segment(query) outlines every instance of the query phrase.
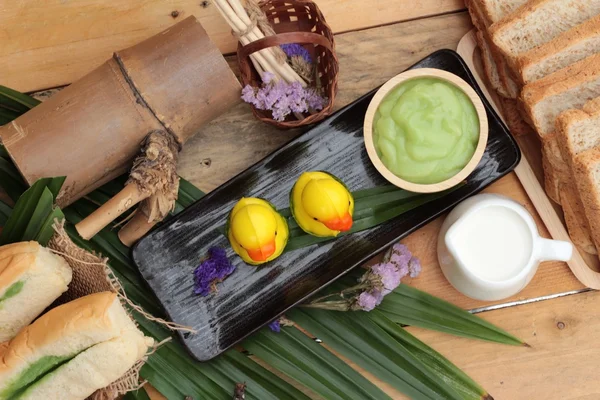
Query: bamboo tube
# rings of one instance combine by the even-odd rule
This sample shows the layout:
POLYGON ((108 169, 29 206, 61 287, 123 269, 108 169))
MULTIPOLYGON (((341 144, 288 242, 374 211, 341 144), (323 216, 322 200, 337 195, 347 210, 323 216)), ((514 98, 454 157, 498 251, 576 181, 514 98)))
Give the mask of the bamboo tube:
POLYGON ((133 216, 121 230, 119 231, 118 236, 121 242, 126 246, 131 247, 135 243, 143 236, 147 233, 155 226, 157 222, 149 222, 147 216, 139 208, 133 216))
POLYGON ((136 184, 128 184, 116 195, 95 211, 89 216, 76 225, 76 229, 82 238, 88 240, 94 236, 114 220, 128 210, 146 198, 150 197, 150 193, 146 193, 139 190, 136 184))
POLYGON ((199 22, 191 16, 160 33, 130 48, 120 51, 96 69, 9 124, 0 127, 0 138, 20 172, 28 183, 32 184, 41 177, 66 176, 66 180, 57 198, 58 205, 65 207, 104 184, 128 171, 134 158, 139 154, 140 144, 149 133, 155 130, 166 130, 176 138, 180 147, 204 125, 240 102, 241 86, 219 50, 210 39, 199 22))

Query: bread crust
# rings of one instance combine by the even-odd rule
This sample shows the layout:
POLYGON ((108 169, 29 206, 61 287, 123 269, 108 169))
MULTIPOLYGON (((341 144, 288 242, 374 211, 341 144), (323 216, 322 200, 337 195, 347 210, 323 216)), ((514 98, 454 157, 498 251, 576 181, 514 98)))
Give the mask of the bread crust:
POLYGON ((542 127, 542 123, 535 117, 535 108, 540 101, 578 87, 584 85, 589 82, 600 78, 600 54, 595 54, 532 83, 525 85, 521 93, 520 100, 527 115, 534 125, 537 131, 540 136, 547 134, 542 127))
MULTIPOLYGON (((596 37, 600 40, 600 14, 575 27, 563 33, 554 39, 517 57, 516 67, 517 71, 516 77, 520 84, 524 85, 537 79, 527 78, 527 70, 532 67, 551 58, 560 52, 567 51, 571 48, 591 38, 596 37)), ((567 66, 566 64, 556 68, 554 72, 567 66)), ((593 54, 586 54, 588 56, 593 54)))

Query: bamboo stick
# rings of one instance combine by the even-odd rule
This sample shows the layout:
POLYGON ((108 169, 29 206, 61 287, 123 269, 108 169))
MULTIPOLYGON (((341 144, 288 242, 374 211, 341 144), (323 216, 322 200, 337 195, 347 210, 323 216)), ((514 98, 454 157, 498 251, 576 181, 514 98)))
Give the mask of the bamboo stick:
POLYGON ((121 242, 126 246, 130 247, 138 241, 142 237, 147 233, 156 225, 157 221, 151 222, 148 221, 148 217, 138 208, 135 212, 133 216, 121 230, 119 231, 118 236, 121 242))
POLYGON ((150 196, 150 193, 146 193, 139 190, 136 184, 128 184, 116 195, 95 211, 89 216, 76 225, 76 229, 82 238, 88 240, 94 236, 114 220, 132 207, 150 196))
MULTIPOLYGON (((245 10, 237 0, 216 0, 215 3, 219 11, 238 36, 241 43, 245 45, 253 41, 261 39, 265 37, 264 33, 256 26, 243 36, 240 35, 249 28, 253 23, 245 10)), ((263 58, 260 62, 263 70, 271 72, 277 76, 282 78, 289 83, 298 82, 305 88, 308 84, 286 63, 282 63, 278 62, 272 49, 263 49, 250 56, 256 55, 258 59, 263 58)))

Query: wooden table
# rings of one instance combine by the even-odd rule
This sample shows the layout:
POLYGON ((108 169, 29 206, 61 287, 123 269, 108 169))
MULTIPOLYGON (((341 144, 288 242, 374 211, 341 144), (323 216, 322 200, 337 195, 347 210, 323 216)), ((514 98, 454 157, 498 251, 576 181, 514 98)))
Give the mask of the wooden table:
MULTIPOLYGON (((413 333, 462 368, 497 399, 599 399, 600 395, 596 366, 600 365, 600 345, 594 341, 600 334, 600 306, 598 294, 585 288, 577 281, 564 263, 544 263, 529 286, 515 297, 494 303, 476 301, 463 296, 450 286, 441 273, 435 256, 436 236, 443 219, 438 219, 410 236, 404 241, 423 262, 423 273, 410 284, 467 309, 474 309, 482 317, 509 331, 529 343, 532 348, 517 348, 464 339, 411 327, 413 333)), ((209 1, 187 0, 166 1, 152 0, 75 2, 27 0, 10 9, 0 11, 0 69, 3 73, 0 83, 24 90, 37 90, 68 83, 108 57, 111 51, 131 44, 173 23, 174 19, 193 13, 200 18, 211 36, 225 52, 231 51, 235 43, 209 1), (19 30, 34 30, 19 36, 19 30), (79 41, 68 35, 79 35, 79 41)), ((342 107, 437 49, 455 48, 460 38, 473 27, 461 0, 317 0, 335 31, 340 67, 339 92, 335 107, 342 107)), ((180 173, 203 190, 210 191, 300 133, 277 130, 254 120, 247 105, 240 105, 209 125, 188 143, 181 156, 180 173)), ((509 174, 486 191, 509 195, 535 212, 514 174, 509 174)), ((377 383, 394 398, 405 398, 382 382, 377 383)), ((548 234, 536 214, 543 235, 548 234)), ((230 64, 235 71, 235 60, 230 56, 230 64)))

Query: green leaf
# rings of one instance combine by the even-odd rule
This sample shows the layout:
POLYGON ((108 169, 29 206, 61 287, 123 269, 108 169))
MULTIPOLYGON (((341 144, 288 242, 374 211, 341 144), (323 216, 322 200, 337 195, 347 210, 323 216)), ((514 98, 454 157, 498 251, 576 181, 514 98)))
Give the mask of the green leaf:
POLYGON ((0 186, 9 196, 15 203, 27 188, 26 184, 23 180, 20 174, 10 159, 11 158, 0 157, 0 186))
MULTIPOLYGON (((168 382, 178 382, 176 389, 182 395, 189 395, 199 399, 224 399, 232 397, 235 383, 247 383, 247 399, 268 400, 288 399, 309 400, 300 391, 235 350, 230 350, 208 363, 200 363, 193 361, 182 347, 177 342, 170 342, 162 346, 147 362, 152 371, 142 368, 142 377, 149 380, 158 390, 170 399, 182 398, 175 395, 171 397, 166 393, 175 392, 174 388, 168 386, 168 382)), ((170 335, 162 328, 142 318, 136 318, 142 330, 159 340, 166 339, 170 335)))
MULTIPOLYGON (((63 182, 64 178, 45 178, 39 180, 19 198, 0 236, 0 245, 22 241, 29 234, 33 240, 39 231, 35 231, 36 226, 40 227, 46 219, 47 215, 41 215, 43 210, 47 210, 48 199, 48 191, 51 197, 52 190, 56 190, 57 182, 63 182), (41 200, 40 208, 37 207, 41 200), (39 222, 37 218, 43 219, 39 222), (35 216, 36 220, 31 219, 35 216)), ((51 205, 52 199, 49 200, 51 205)))
POLYGON ((386 394, 340 359, 300 331, 294 327, 290 328, 283 327, 280 333, 275 333, 264 329, 256 333, 244 342, 242 346, 267 363, 310 389, 317 394, 326 399, 336 400, 349 399, 391 399, 386 394))
POLYGON ((123 400, 151 400, 149 396, 144 388, 141 388, 135 391, 129 392, 123 397, 123 400))
POLYGON ((517 346, 522 346, 526 344, 512 335, 488 322, 454 305, 408 285, 400 284, 396 290, 386 296, 378 308, 379 311, 393 322, 405 325, 412 325, 443 332, 459 336, 517 346))
POLYGON ((14 90, 1 85, 0 86, 0 104, 5 105, 10 108, 21 110, 23 112, 36 106, 41 103, 40 101, 35 99, 32 97, 14 90))
POLYGON ((59 207, 54 207, 50 213, 49 213, 41 227, 39 232, 34 239, 43 246, 47 246, 48 243, 54 234, 55 232, 53 226, 56 220, 60 221, 64 219, 65 217, 62 211, 59 207))
POLYGON ((3 123, 4 124, 5 124, 17 118, 20 114, 19 112, 4 108, 0 108, 0 119, 2 119, 3 123))
POLYGON ((356 363, 369 372, 415 400, 443 399, 448 400, 461 400, 460 394, 446 383, 442 381, 425 365, 409 351, 369 318, 365 312, 338 312, 313 309, 308 311, 301 309, 293 309, 287 316, 314 335, 321 339, 336 352, 356 363))
POLYGON ((2 201, 0 201, 0 227, 3 227, 6 223, 12 211, 12 208, 8 205, 2 201))
POLYGON ((20 236, 19 241, 28 241, 33 240, 37 237, 40 230, 46 221, 48 215, 52 212, 54 199, 51 191, 46 187, 44 187, 42 192, 36 203, 35 207, 32 213, 29 217, 23 217, 28 220, 24 233, 20 236))
POLYGON ((376 310, 369 313, 370 318, 409 351, 435 374, 447 384, 459 393, 462 399, 467 400, 471 400, 492 399, 485 390, 462 371, 439 353, 434 350, 402 328, 387 318, 380 312, 376 310))

